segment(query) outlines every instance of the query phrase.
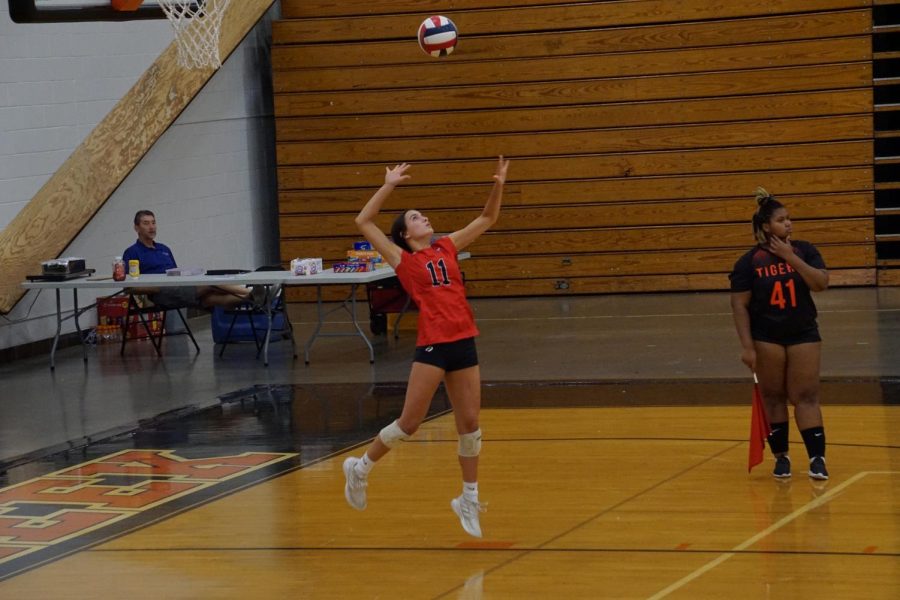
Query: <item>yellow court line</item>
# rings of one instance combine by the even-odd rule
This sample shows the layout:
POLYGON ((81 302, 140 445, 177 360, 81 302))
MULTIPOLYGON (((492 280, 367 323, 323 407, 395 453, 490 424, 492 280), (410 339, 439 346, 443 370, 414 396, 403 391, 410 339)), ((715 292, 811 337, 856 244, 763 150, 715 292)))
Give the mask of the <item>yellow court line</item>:
POLYGON ((667 587, 648 598, 648 600, 657 600, 666 596, 718 566, 734 556, 736 552, 741 551, 753 545, 765 537, 789 523, 798 517, 826 503, 835 497, 846 488, 868 475, 879 474, 898 474, 900 471, 864 471, 857 474, 836 487, 779 520, 775 523, 746 540, 728 552, 723 554, 667 587))

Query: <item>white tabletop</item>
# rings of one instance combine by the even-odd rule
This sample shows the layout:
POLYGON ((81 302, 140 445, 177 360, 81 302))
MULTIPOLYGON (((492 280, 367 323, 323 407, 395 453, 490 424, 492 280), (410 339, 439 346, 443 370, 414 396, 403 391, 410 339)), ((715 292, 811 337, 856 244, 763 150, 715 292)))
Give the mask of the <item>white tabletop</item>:
POLYGON ((338 284, 368 283, 384 279, 395 276, 395 272, 391 267, 387 265, 374 271, 351 273, 335 273, 330 269, 314 275, 300 276, 294 276, 290 272, 286 272, 288 276, 281 282, 283 285, 338 284))
MULTIPOLYGON (((27 289, 109 289, 152 288, 219 285, 309 285, 360 284, 369 283, 395 276, 394 269, 387 265, 374 271, 350 273, 336 273, 330 269, 314 275, 296 276, 290 271, 256 271, 240 274, 224 275, 171 276, 158 274, 135 277, 127 276, 125 281, 114 281, 111 276, 95 276, 58 281, 26 281, 20 285, 27 289)), ((465 260, 471 256, 469 252, 463 252, 458 255, 459 260, 465 260)))
POLYGON ((296 276, 290 271, 263 271, 229 275, 206 275, 188 276, 142 275, 135 278, 128 276, 125 281, 115 281, 110 277, 88 277, 57 281, 27 281, 20 284, 27 289, 109 289, 152 288, 219 285, 271 285, 275 284, 292 285, 364 284, 395 276, 394 270, 387 266, 374 271, 350 273, 335 273, 330 269, 314 275, 296 276))

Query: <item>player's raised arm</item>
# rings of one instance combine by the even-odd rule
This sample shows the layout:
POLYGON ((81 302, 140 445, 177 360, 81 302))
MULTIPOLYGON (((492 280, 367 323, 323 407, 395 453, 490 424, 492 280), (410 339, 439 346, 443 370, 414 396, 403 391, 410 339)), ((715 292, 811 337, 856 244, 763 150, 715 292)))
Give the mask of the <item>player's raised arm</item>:
POLYGON ((493 225, 499 217, 503 191, 507 175, 509 161, 500 156, 498 160, 496 171, 493 177, 494 184, 487 202, 481 214, 465 227, 450 234, 451 239, 458 250, 461 250, 470 244, 493 225))
POLYGON ((397 165, 393 168, 386 168, 385 182, 366 204, 355 219, 355 223, 362 234, 393 268, 400 263, 401 249, 389 239, 378 227, 374 222, 384 202, 398 184, 411 178, 411 176, 406 174, 411 165, 405 163, 397 165))

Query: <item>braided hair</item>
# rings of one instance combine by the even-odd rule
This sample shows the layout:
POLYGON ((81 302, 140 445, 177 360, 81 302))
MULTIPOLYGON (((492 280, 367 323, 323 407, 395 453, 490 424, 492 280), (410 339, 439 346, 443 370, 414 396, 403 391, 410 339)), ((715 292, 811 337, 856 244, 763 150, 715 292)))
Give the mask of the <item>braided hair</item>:
POLYGON ((413 252, 404 235, 407 230, 406 219, 406 215, 410 210, 404 210, 394 221, 391 228, 391 238, 395 244, 404 250, 411 253, 413 252))
POLYGON ((785 207, 775 197, 762 187, 758 187, 755 192, 755 196, 758 207, 752 218, 752 223, 754 236, 760 244, 765 244, 768 240, 763 225, 770 221, 775 211, 785 207))

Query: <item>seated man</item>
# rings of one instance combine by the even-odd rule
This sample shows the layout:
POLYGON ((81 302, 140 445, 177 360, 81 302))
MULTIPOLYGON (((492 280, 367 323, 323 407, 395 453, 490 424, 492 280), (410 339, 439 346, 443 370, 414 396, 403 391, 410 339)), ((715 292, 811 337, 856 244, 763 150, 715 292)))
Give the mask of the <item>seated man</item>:
MULTIPOLYGON (((142 288, 140 293, 145 293, 154 304, 165 307, 194 306, 209 308, 214 306, 233 307, 251 299, 251 288, 240 286, 220 285, 218 286, 196 286, 149 288, 142 288)), ((139 210, 134 217, 134 228, 138 235, 138 241, 124 251, 123 258, 127 265, 129 260, 139 260, 141 274, 165 274, 166 270, 177 267, 173 254, 168 247, 155 241, 157 227, 154 213, 148 210, 139 210)))

